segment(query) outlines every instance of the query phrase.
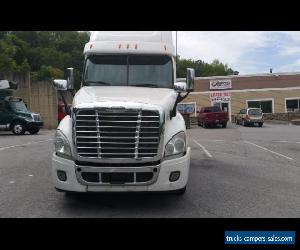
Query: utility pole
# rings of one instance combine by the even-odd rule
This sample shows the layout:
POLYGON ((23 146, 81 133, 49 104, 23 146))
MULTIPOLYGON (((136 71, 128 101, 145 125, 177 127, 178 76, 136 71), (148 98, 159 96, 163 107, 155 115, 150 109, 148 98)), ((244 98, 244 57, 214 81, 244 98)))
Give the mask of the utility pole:
POLYGON ((177 31, 175 31, 176 33, 176 66, 177 64, 177 56, 178 58, 177 51, 177 31))

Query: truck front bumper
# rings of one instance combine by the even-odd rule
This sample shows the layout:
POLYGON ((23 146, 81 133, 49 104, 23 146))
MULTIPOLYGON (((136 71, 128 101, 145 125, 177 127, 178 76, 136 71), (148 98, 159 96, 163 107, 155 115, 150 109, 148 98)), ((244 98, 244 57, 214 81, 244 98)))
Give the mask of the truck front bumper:
POLYGON ((42 121, 37 122, 39 121, 34 121, 32 122, 28 122, 27 124, 27 128, 42 128, 44 124, 43 123, 42 121))
MULTIPOLYGON (((174 159, 162 161, 159 166, 158 174, 156 180, 152 183, 148 185, 134 185, 136 184, 128 185, 109 184, 101 185, 94 185, 82 184, 78 177, 78 172, 74 169, 76 169, 76 165, 74 161, 66 159, 59 157, 54 153, 52 157, 52 174, 54 185, 57 189, 68 191, 79 192, 141 192, 150 191, 148 192, 157 191, 168 191, 177 190, 185 187, 187 184, 189 174, 190 160, 190 149, 188 146, 186 154, 182 157, 174 159), (175 172, 180 171, 180 176, 178 180, 173 182, 169 180, 171 172, 175 172), (57 171, 65 171, 67 179, 66 181, 62 181, 58 179, 57 171)), ((109 168, 113 172, 115 169, 106 167, 105 169, 109 172, 109 168)))

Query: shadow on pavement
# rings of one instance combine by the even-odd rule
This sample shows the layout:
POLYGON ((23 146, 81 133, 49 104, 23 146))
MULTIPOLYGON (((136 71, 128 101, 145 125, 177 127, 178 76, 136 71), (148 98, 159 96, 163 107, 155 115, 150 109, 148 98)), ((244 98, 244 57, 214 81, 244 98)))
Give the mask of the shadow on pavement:
POLYGON ((160 211, 159 214, 164 211, 170 211, 176 208, 176 204, 183 200, 185 195, 182 196, 170 193, 130 193, 85 193, 81 194, 79 193, 61 194, 65 197, 61 197, 65 200, 64 206, 65 209, 69 210, 69 212, 77 213, 79 210, 83 215, 94 214, 100 211, 104 212, 115 213, 122 215, 126 215, 133 216, 137 214, 143 214, 147 216, 153 211, 160 211))

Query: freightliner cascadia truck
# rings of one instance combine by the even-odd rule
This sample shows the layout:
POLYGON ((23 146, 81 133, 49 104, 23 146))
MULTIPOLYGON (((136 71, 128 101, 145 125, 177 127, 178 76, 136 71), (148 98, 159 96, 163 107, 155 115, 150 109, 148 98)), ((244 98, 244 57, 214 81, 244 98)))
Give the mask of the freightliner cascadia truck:
MULTIPOLYGON (((185 193, 188 180, 190 163, 190 149, 187 145, 186 127, 183 117, 177 110, 177 104, 183 100, 193 89, 195 73, 193 69, 187 68, 186 82, 176 82, 176 56, 171 32, 167 31, 103 32, 91 32, 90 40, 84 47, 84 66, 81 87, 74 96, 71 108, 67 110, 68 115, 61 121, 57 129, 54 140, 55 148, 52 159, 52 174, 55 187, 57 191, 72 192, 141 192, 164 191, 179 194, 185 193)), ((69 68, 67 80, 58 79, 52 82, 59 92, 74 90, 74 77, 73 68, 69 68)))

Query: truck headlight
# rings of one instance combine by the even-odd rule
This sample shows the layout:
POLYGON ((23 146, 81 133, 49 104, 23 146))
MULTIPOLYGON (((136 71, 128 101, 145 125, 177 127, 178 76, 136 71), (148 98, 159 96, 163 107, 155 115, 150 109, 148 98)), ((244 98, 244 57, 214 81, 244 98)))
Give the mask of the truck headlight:
POLYGON ((172 138, 166 145, 165 148, 165 152, 164 157, 170 158, 168 157, 174 158, 181 157, 186 151, 186 137, 185 132, 181 131, 174 136, 172 138))
POLYGON ((67 138, 66 137, 60 130, 57 130, 55 134, 54 143, 55 147, 55 151, 58 156, 68 159, 71 159, 72 157, 70 145, 67 138))

